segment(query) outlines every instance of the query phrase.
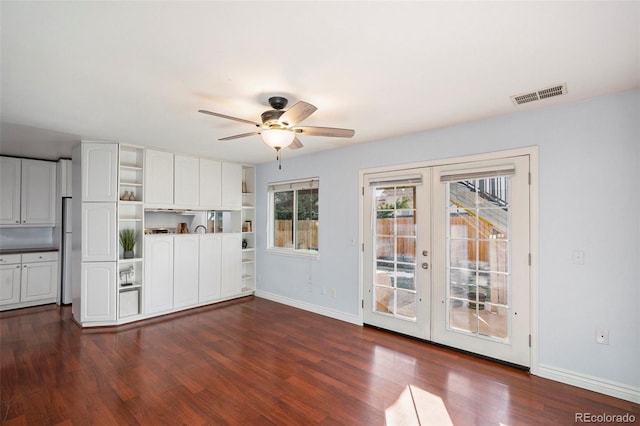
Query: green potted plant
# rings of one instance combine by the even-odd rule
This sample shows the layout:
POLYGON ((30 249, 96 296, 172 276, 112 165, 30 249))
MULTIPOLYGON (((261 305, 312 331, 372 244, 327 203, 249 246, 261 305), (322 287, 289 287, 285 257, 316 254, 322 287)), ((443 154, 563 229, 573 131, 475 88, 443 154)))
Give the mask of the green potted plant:
POLYGON ((124 253, 123 254, 123 258, 128 259, 134 257, 134 247, 136 243, 136 234, 135 230, 131 229, 122 229, 119 234, 120 244, 122 245, 124 253))

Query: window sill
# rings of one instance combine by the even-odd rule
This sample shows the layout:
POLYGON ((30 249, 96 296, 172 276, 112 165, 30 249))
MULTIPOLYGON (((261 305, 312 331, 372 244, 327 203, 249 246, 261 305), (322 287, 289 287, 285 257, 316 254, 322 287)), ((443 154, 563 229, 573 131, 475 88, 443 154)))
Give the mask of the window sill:
POLYGON ((316 260, 319 259, 319 254, 317 251, 299 250, 287 249, 271 248, 266 249, 267 254, 272 254, 291 257, 312 259, 316 260))

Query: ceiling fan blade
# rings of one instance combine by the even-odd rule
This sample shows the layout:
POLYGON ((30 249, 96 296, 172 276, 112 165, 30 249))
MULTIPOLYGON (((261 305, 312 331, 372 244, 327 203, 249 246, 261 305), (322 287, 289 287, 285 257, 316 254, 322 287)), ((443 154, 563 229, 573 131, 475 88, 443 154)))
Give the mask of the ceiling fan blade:
POLYGON ((301 148, 304 146, 300 140, 296 136, 293 141, 288 147, 293 150, 301 148))
POLYGON ((313 105, 303 101, 299 101, 288 110, 280 117, 278 121, 283 125, 287 127, 294 126, 308 117, 318 109, 313 105))
POLYGON ((258 127, 262 126, 260 124, 253 121, 247 120, 240 118, 230 116, 205 110, 198 110, 198 112, 218 117, 236 121, 251 124, 257 127, 258 127))
POLYGON ((304 126, 301 126, 290 129, 298 133, 314 136, 319 136, 338 137, 349 138, 355 135, 355 131, 351 129, 347 129, 326 127, 304 126))
POLYGON ((259 132, 248 132, 250 133, 246 133, 230 136, 226 137, 218 139, 218 140, 223 141, 236 139, 254 135, 257 135, 261 133, 259 132))

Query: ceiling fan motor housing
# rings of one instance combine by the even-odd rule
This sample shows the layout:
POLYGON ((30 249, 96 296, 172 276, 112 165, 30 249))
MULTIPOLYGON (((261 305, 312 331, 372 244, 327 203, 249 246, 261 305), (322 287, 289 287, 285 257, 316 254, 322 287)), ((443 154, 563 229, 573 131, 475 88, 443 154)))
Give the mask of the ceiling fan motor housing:
POLYGON ((285 111, 279 110, 269 110, 267 111, 266 111, 261 114, 261 118, 264 125, 268 125, 269 126, 274 124, 278 124, 278 119, 283 115, 285 111))

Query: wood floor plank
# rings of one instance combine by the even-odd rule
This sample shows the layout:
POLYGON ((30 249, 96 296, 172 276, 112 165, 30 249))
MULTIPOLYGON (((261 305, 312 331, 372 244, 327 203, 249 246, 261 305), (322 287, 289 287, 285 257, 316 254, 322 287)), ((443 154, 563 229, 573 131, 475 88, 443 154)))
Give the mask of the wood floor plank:
POLYGON ((416 394, 419 407, 421 425, 429 424, 429 409, 436 409, 455 425, 491 425, 572 424, 576 412, 631 414, 640 422, 640 405, 529 375, 527 372, 380 330, 353 325, 254 297, 249 297, 120 327, 81 329, 72 321, 70 307, 47 306, 0 312, 0 423, 4 425, 80 425, 89 424, 112 425, 240 424, 263 425, 384 425, 387 408, 412 406, 398 399, 416 394))

